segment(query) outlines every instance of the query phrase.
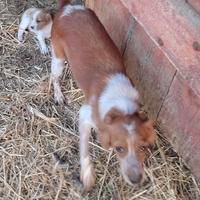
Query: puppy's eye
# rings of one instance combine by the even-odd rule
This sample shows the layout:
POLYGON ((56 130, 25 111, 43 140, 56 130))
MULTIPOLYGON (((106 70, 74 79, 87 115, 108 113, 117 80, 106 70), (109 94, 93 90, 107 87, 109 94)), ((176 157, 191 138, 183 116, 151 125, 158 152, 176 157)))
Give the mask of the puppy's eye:
POLYGON ((36 22, 39 23, 42 21, 38 19, 37 18, 36 22))
POLYGON ((115 148, 116 152, 121 153, 122 153, 126 150, 121 146, 116 146, 115 148))

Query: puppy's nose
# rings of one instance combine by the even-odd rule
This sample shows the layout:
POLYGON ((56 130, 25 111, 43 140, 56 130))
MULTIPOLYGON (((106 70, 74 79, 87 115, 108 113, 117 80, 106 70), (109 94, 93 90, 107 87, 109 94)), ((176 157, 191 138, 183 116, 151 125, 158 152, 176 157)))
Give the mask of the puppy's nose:
POLYGON ((131 183, 134 184, 140 183, 142 179, 142 174, 141 173, 137 174, 136 173, 132 174, 132 175, 128 177, 131 183))
POLYGON ((29 27, 32 29, 34 29, 34 26, 29 27))

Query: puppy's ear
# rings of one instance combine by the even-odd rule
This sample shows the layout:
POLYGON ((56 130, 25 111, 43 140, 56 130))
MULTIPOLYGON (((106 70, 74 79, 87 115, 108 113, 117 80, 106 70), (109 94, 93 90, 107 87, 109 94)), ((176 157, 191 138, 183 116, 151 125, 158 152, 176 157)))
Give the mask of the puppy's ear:
POLYGON ((154 144, 155 139, 156 137, 153 125, 153 122, 150 120, 146 120, 148 121, 143 122, 139 128, 139 132, 140 136, 144 143, 145 141, 146 145, 150 145, 154 144))
POLYGON ((47 21, 48 22, 52 20, 52 17, 49 10, 45 9, 44 8, 44 12, 43 10, 45 21, 47 21))
POLYGON ((104 122, 107 124, 111 124, 116 121, 122 118, 123 114, 122 112, 115 108, 111 108, 110 110, 106 115, 104 119, 104 122))
POLYGON ((46 13, 45 18, 46 18, 46 22, 47 20, 48 22, 52 20, 52 17, 50 13, 46 13))

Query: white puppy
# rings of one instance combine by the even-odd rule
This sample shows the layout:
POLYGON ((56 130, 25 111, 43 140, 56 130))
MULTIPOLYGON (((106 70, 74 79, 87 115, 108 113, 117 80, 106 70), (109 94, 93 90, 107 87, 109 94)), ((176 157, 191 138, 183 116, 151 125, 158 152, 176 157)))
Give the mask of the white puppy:
POLYGON ((45 54, 48 53, 48 48, 45 42, 45 38, 50 38, 51 34, 52 20, 52 18, 50 14, 47 10, 38 8, 28 8, 23 14, 21 19, 21 23, 19 25, 18 36, 18 40, 22 42, 23 40, 23 35, 26 29, 27 29, 35 34, 39 42, 41 53, 45 54))

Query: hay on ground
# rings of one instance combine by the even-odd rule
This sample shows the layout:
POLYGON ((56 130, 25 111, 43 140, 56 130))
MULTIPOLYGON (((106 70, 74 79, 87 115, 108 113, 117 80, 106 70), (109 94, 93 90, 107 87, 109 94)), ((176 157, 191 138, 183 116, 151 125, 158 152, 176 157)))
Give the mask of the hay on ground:
POLYGON ((158 137, 155 147, 151 151, 145 169, 147 176, 146 180, 142 186, 129 187, 122 178, 118 170, 118 162, 113 152, 103 150, 97 142, 94 133, 91 139, 91 153, 97 176, 97 182, 95 187, 90 193, 83 196, 80 191, 81 185, 79 178, 79 172, 80 168, 79 159, 79 140, 77 124, 78 112, 83 99, 83 95, 76 85, 71 75, 70 69, 66 68, 62 81, 63 91, 68 103, 64 106, 56 106, 53 101, 52 96, 52 92, 49 88, 50 62, 50 56, 43 56, 31 35, 27 34, 25 42, 21 45, 16 38, 16 34, 20 16, 24 9, 34 5, 39 7, 46 6, 50 8, 55 8, 55 1, 27 1, 7 0, 0 3, 0 115, 0 199, 6 200, 11 199, 49 199, 67 199, 136 200, 196 200, 200 199, 200 187, 182 161, 173 150, 171 146, 162 135, 157 131, 158 137))

